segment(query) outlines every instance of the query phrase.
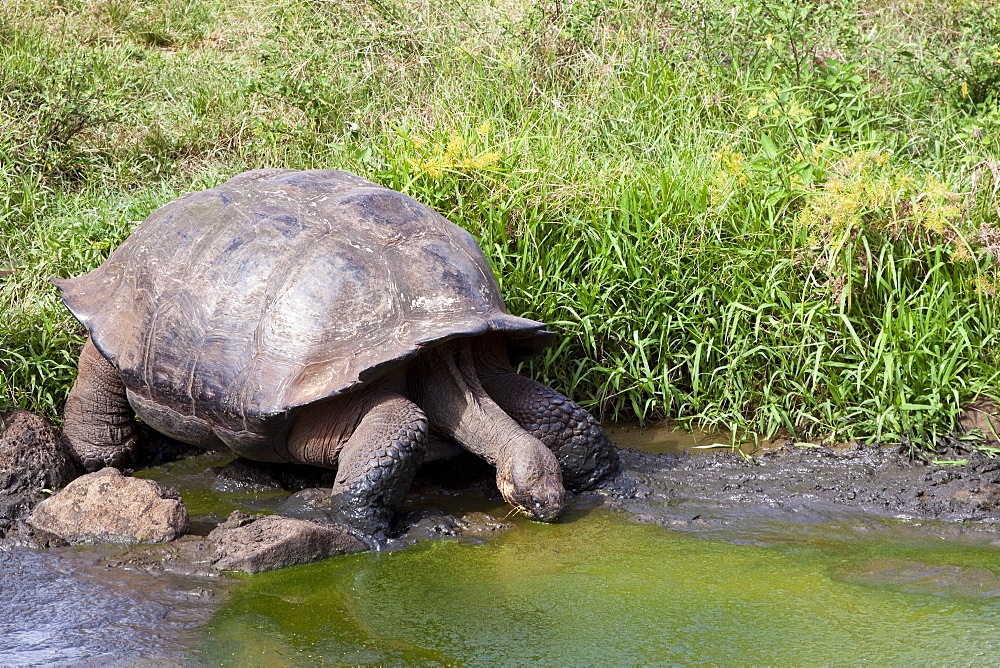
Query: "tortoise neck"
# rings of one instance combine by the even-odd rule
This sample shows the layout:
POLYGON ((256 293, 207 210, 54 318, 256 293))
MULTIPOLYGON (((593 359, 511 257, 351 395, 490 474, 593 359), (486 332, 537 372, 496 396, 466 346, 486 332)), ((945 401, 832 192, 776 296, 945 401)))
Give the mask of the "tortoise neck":
POLYGON ((432 426, 496 467, 498 488, 507 501, 532 518, 548 522, 556 519, 564 507, 564 491, 560 466, 555 454, 538 439, 524 429, 494 402, 481 384, 473 358, 473 345, 469 339, 459 339, 444 344, 417 357, 411 365, 408 375, 411 394, 415 401, 425 412, 432 426))
POLYGON ((545 448, 543 444, 525 431, 492 400, 481 384, 473 358, 471 339, 457 339, 443 344, 417 357, 410 365, 408 376, 409 389, 414 400, 426 413, 432 426, 496 467, 509 460, 511 453, 522 447, 545 448))
POLYGON ((507 354, 507 340, 502 334, 492 333, 467 340, 471 353, 471 357, 478 378, 486 378, 515 372, 507 354))

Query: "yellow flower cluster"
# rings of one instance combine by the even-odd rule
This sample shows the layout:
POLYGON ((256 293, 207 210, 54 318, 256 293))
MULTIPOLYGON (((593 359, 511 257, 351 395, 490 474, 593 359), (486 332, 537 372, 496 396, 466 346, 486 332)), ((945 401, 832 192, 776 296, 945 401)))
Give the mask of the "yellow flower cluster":
POLYGON ((741 153, 725 148, 713 154, 718 167, 707 184, 711 206, 719 206, 725 203, 729 196, 735 188, 747 183, 748 176, 745 170, 745 156, 741 153))
POLYGON ((995 297, 997 293, 997 284, 995 280, 986 275, 980 274, 975 277, 972 281, 972 283, 976 293, 981 294, 986 294, 991 297, 995 297))
MULTIPOLYGON (((859 152, 845 156, 833 164, 824 183, 810 193, 797 218, 797 224, 809 232, 807 245, 830 277, 841 276, 848 263, 866 272, 871 262, 871 237, 864 243, 854 243, 860 237, 874 233, 886 241, 904 240, 915 249, 933 246, 946 249, 952 262, 967 262, 976 259, 969 240, 975 240, 975 232, 963 221, 962 198, 938 178, 894 167, 887 153, 859 152)), ((976 285, 977 291, 993 294, 997 286, 984 277, 976 285)))
POLYGON ((962 211, 959 205, 959 195, 950 191, 945 184, 932 177, 925 182, 924 191, 917 196, 913 209, 913 215, 914 221, 927 230, 939 236, 945 236, 954 230, 954 223, 961 219, 962 211))
POLYGON ((957 243, 953 245, 951 252, 950 259, 951 263, 969 262, 975 259, 971 249, 968 243, 957 243))
POLYGON ((776 91, 769 91, 763 95, 759 104, 749 108, 746 116, 750 119, 758 117, 769 117, 784 120, 796 125, 812 119, 814 115, 813 111, 799 103, 795 97, 785 94, 780 94, 776 91))
POLYGON ((957 237, 957 227, 962 215, 958 194, 951 192, 943 182, 931 176, 920 177, 890 166, 888 153, 858 152, 846 156, 833 165, 832 172, 820 191, 814 194, 800 212, 797 223, 827 236, 855 235, 866 230, 889 232, 897 237, 904 232, 928 233, 947 242, 957 237))
MULTIPOLYGON (((458 131, 450 130, 447 143, 436 150, 424 151, 430 142, 418 137, 411 139, 414 146, 424 156, 419 158, 408 158, 408 162, 412 168, 424 172, 434 178, 439 178, 447 171, 458 172, 471 170, 495 168, 503 157, 499 152, 491 151, 472 153, 466 140, 458 131)), ((475 129, 477 140, 484 141, 488 139, 492 129, 491 123, 487 120, 475 129)))

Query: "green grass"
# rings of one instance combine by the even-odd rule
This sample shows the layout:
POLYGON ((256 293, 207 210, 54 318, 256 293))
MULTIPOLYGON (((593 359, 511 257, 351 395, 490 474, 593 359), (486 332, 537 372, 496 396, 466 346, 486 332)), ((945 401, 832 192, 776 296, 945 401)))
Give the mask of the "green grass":
POLYGON ((676 419, 767 435, 785 429, 800 438, 904 440, 928 444, 952 430, 959 406, 980 393, 998 394, 997 273, 1000 231, 995 190, 1000 178, 1000 114, 994 83, 1000 79, 1000 12, 984 2, 845 2, 710 0, 694 3, 611 0, 541 3, 518 0, 356 0, 274 0, 266 4, 194 0, 30 0, 4 10, 0 26, 0 264, 16 271, 0 280, 1 402, 57 416, 70 383, 82 334, 45 279, 90 271, 154 208, 188 192, 262 166, 345 169, 407 192, 475 233, 493 263, 512 311, 551 323, 561 340, 528 370, 609 419, 676 419))

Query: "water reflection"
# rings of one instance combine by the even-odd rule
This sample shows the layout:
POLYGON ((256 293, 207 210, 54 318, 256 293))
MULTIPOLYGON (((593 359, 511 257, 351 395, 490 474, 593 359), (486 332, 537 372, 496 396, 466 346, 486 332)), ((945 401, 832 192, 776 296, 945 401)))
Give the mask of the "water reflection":
POLYGON ((216 607, 213 591, 198 583, 168 576, 153 577, 118 569, 111 571, 99 563, 102 550, 52 550, 41 552, 23 548, 0 549, 0 665, 77 664, 85 660, 96 664, 155 661, 180 661, 195 656, 191 650, 198 636, 196 628, 203 625, 216 607))
POLYGON ((757 454, 774 448, 790 440, 787 434, 779 434, 771 439, 760 439, 751 435, 735 434, 728 430, 695 428, 687 430, 674 423, 667 422, 641 424, 633 423, 618 423, 604 426, 612 443, 618 446, 636 449, 656 454, 677 454, 702 450, 737 447, 746 454, 757 454))

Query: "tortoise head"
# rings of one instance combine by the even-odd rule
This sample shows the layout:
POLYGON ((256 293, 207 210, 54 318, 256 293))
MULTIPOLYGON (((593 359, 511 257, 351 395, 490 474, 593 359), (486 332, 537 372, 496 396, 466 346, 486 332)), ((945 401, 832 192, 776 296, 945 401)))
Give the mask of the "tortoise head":
POLYGON ((546 522, 556 521, 565 506, 565 492, 562 482, 561 468, 555 455, 538 440, 537 447, 527 447, 515 448, 510 456, 497 463, 497 485, 505 500, 531 519, 546 522))

